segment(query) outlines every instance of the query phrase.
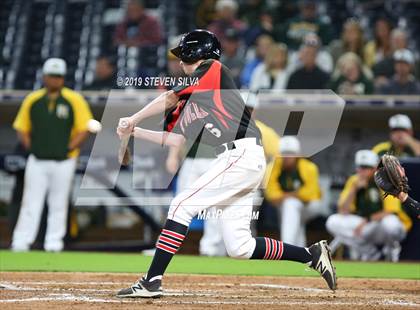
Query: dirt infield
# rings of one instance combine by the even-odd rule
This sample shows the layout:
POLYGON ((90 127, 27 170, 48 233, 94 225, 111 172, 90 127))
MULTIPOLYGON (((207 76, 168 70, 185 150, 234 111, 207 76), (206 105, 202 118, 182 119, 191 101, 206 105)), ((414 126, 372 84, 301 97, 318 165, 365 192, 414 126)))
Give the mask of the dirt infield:
POLYGON ((136 276, 132 274, 74 273, 53 273, 1 272, 0 277, 0 309, 84 309, 132 309, 136 308, 157 309, 201 309, 205 308, 242 309, 326 309, 388 309, 420 309, 420 281, 409 280, 339 279, 339 289, 334 293, 327 289, 320 278, 263 277, 249 276, 167 275, 164 282, 165 294, 163 298, 150 300, 130 299, 119 299, 114 296, 118 289, 126 286, 135 280, 136 276))

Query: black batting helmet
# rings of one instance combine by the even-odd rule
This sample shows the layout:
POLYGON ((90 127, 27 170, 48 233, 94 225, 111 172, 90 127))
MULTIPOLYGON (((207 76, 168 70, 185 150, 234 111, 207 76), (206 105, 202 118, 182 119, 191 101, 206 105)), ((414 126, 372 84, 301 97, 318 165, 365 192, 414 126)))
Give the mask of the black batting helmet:
POLYGON ((221 46, 219 41, 215 35, 211 32, 207 30, 200 29, 196 29, 182 36, 182 37, 177 47, 170 50, 175 56, 179 58, 184 62, 189 63, 193 63, 201 59, 219 59, 221 54, 221 46))

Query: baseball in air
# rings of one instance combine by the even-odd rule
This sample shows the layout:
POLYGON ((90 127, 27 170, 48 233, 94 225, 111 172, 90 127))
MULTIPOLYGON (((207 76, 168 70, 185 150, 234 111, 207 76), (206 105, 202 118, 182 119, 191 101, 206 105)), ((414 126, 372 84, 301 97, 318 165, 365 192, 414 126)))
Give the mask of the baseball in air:
POLYGON ((102 126, 100 122, 94 119, 90 119, 88 122, 87 127, 89 132, 93 133, 97 133, 101 131, 102 130, 102 126))

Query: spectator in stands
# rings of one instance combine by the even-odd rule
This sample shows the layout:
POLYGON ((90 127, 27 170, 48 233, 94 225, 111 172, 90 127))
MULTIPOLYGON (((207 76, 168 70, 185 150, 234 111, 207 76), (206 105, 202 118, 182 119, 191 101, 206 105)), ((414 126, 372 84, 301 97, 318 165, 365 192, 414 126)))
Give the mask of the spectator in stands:
POLYGON ((276 32, 277 33, 272 14, 272 10, 266 9, 260 13, 258 23, 251 25, 247 25, 246 29, 243 35, 246 46, 250 46, 254 44, 256 40, 260 35, 265 34, 273 37, 277 36, 276 32))
POLYGON ((240 6, 239 13, 240 18, 246 23, 248 27, 257 26, 260 22, 260 18, 261 14, 267 12, 267 5, 266 0, 246 0, 244 4, 240 6))
POLYGON ((110 57, 105 56, 101 56, 96 60, 95 75, 94 80, 90 84, 85 87, 86 90, 108 90, 112 89, 116 87, 116 70, 114 62, 110 57))
POLYGON ((316 216, 322 213, 322 206, 320 202, 321 196, 318 167, 311 161, 300 156, 301 152, 301 147, 298 139, 292 136, 284 136, 280 141, 280 145, 279 150, 282 157, 278 158, 267 167, 267 171, 272 171, 268 178, 265 196, 271 203, 279 208, 279 218, 281 225, 281 237, 284 242, 292 242, 297 245, 302 246, 306 245, 305 223, 316 216))
POLYGON ((274 42, 273 41, 272 37, 266 34, 262 34, 257 37, 256 41, 255 56, 249 61, 245 65, 242 71, 241 76, 241 83, 242 87, 248 87, 251 79, 253 72, 258 65, 262 63, 266 56, 268 51, 274 42))
POLYGON ((244 51, 241 45, 240 34, 238 31, 233 28, 226 30, 226 37, 222 44, 222 54, 220 60, 223 64, 229 68, 234 79, 239 89, 240 87, 240 76, 242 69, 244 65, 244 51))
POLYGON ((114 37, 114 43, 118 45, 134 46, 138 47, 158 45, 162 43, 162 37, 161 28, 157 19, 147 14, 146 14, 142 0, 130 0, 127 6, 126 15, 125 19, 121 23, 117 25, 114 37))
POLYGON ((412 221, 402 210, 399 200, 390 196, 384 199, 383 194, 376 185, 373 177, 380 158, 377 154, 369 150, 360 150, 355 155, 356 174, 352 175, 347 181, 343 190, 340 195, 338 203, 338 213, 330 216, 326 223, 327 230, 334 236, 335 240, 349 247, 352 253, 351 258, 365 260, 377 260, 382 256, 376 247, 384 244, 383 253, 388 260, 398 261, 399 257, 400 247, 399 242, 405 238, 407 231, 412 227, 412 221))
POLYGON ((369 77, 364 73, 362 63, 359 57, 355 53, 349 52, 340 57, 337 64, 338 70, 338 75, 331 80, 330 87, 331 89, 338 94, 347 95, 362 95, 369 94, 373 93, 373 83, 369 77))
POLYGON ((389 141, 384 142, 380 143, 373 147, 373 151, 380 156, 389 153, 396 156, 400 158, 411 157, 420 157, 420 141, 414 138, 412 123, 410 119, 407 115, 398 114, 391 117, 388 122, 390 130, 389 141))
POLYGON ((226 29, 234 29, 242 34, 245 29, 245 25, 242 21, 237 18, 238 5, 236 1, 232 0, 218 0, 216 4, 216 10, 217 16, 216 20, 209 25, 208 28, 211 31, 216 35, 222 44, 226 37, 226 29))
POLYGON ((217 0, 203 0, 205 1, 200 1, 200 2, 197 7, 195 16, 196 26, 199 28, 207 28, 209 24, 210 24, 215 20, 217 15, 216 12, 215 7, 217 0))
POLYGON ((271 1, 271 3, 275 5, 274 6, 270 8, 273 12, 274 17, 275 21, 276 24, 281 25, 286 21, 292 18, 298 17, 300 13, 301 9, 301 2, 299 1, 274 1, 276 2, 271 1))
POLYGON ((377 93, 381 94, 394 95, 415 95, 420 94, 420 84, 412 73, 414 65, 414 56, 410 50, 406 49, 401 49, 394 52, 393 61, 394 59, 394 69, 395 73, 393 77, 386 83, 382 86, 378 86, 377 93))
POLYGON ((392 50, 391 45, 390 36, 392 29, 392 25, 390 20, 383 17, 381 17, 376 20, 375 24, 374 35, 374 39, 368 42, 365 47, 364 52, 364 62, 367 66, 371 67, 383 59, 392 54, 392 50))
MULTIPOLYGON (((328 73, 332 73, 334 65, 333 60, 328 50, 323 49, 322 44, 319 37, 314 33, 308 33, 303 40, 303 45, 310 45, 317 46, 318 50, 316 58, 316 65, 322 70, 328 73)), ((293 72, 298 68, 302 67, 302 63, 299 57, 299 51, 292 51, 289 56, 288 67, 288 71, 293 72)))
POLYGON ((363 60, 364 41, 363 30, 359 22, 353 18, 349 18, 343 26, 343 30, 340 39, 332 41, 329 47, 333 60, 335 65, 341 56, 347 52, 352 52, 359 56, 363 60))
POLYGON ((50 58, 43 65, 43 80, 45 87, 28 94, 25 98, 20 108, 13 125, 18 134, 18 138, 30 154, 26 162, 24 188, 22 202, 18 220, 13 233, 12 244, 12 251, 28 251, 37 235, 44 206, 46 199, 48 203, 47 227, 44 245, 44 250, 56 252, 64 249, 64 238, 67 228, 68 203, 76 167, 76 162, 80 151, 80 147, 88 135, 88 121, 93 118, 88 105, 81 95, 70 89, 64 87, 64 79, 66 72, 66 64, 64 60, 59 58, 50 58))
POLYGON ((261 89, 285 89, 288 77, 288 74, 286 70, 287 58, 287 49, 286 45, 282 44, 273 44, 270 48, 265 58, 264 63, 259 64, 255 69, 251 77, 250 86, 250 90, 255 92, 261 89))
POLYGON ((302 67, 298 69, 291 74, 287 84, 287 89, 323 89, 326 87, 329 80, 329 74, 324 71, 318 67, 316 63, 317 55, 319 47, 319 42, 312 40, 304 41, 299 51, 299 57, 302 67))
POLYGON ((300 15, 287 21, 285 27, 283 36, 277 39, 286 43, 289 49, 298 49, 302 42, 306 34, 314 32, 319 36, 324 44, 329 44, 332 37, 331 26, 329 20, 326 18, 322 18, 318 16, 318 11, 317 2, 313 0, 300 0, 299 6, 300 10, 300 15))
MULTIPOLYGON (((391 79, 394 74, 394 58, 392 54, 375 64, 372 68, 373 73, 375 78, 375 87, 377 88, 381 87, 387 83, 391 79)), ((407 49, 408 45, 408 35, 404 29, 397 28, 391 31, 391 47, 394 54, 398 50, 403 49, 407 49)))

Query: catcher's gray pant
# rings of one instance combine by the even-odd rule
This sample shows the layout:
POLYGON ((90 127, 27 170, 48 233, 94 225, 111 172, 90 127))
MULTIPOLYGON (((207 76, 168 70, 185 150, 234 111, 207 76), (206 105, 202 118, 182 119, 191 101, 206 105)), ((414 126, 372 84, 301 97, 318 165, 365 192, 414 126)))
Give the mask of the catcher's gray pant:
POLYGON ((46 197, 48 204, 48 208, 47 227, 44 246, 45 250, 50 251, 61 251, 63 248, 63 239, 66 232, 69 196, 76 167, 76 158, 59 161, 37 159, 34 155, 30 155, 27 161, 24 179, 24 188, 21 207, 17 223, 13 233, 12 244, 12 250, 19 251, 27 251, 34 241, 37 234, 46 197))
POLYGON ((255 138, 247 138, 234 141, 236 149, 226 151, 218 156, 208 167, 207 171, 196 180, 191 186, 180 193, 172 200, 167 218, 188 226, 192 218, 200 212, 214 206, 224 212, 218 217, 226 249, 229 256, 240 258, 250 258, 255 248, 255 240, 252 236, 250 226, 254 197, 264 176, 266 163, 263 148, 255 143, 255 138))
POLYGON ((348 246, 359 253, 363 258, 363 254, 372 251, 375 245, 391 245, 395 242, 399 242, 406 237, 406 233, 405 229, 400 219, 396 215, 392 214, 386 216, 379 221, 372 221, 367 223, 362 230, 360 236, 356 236, 354 232, 357 227, 364 221, 364 218, 353 214, 333 214, 328 219, 326 223, 327 230, 342 243, 348 246))

